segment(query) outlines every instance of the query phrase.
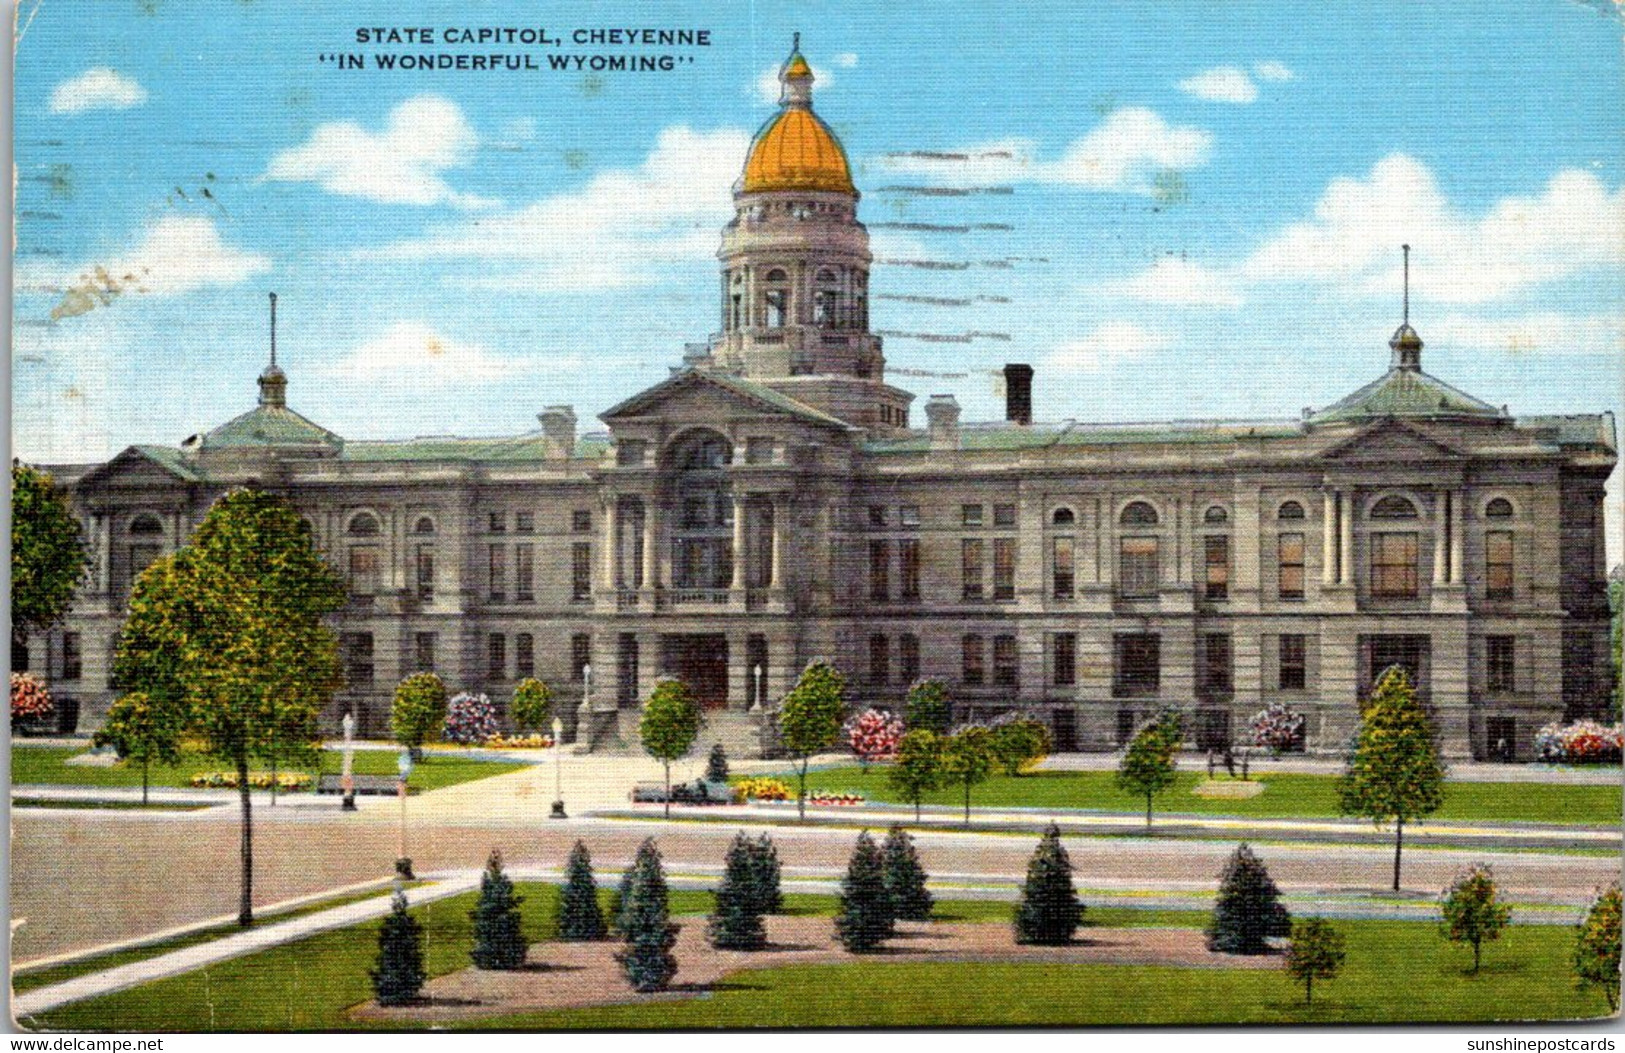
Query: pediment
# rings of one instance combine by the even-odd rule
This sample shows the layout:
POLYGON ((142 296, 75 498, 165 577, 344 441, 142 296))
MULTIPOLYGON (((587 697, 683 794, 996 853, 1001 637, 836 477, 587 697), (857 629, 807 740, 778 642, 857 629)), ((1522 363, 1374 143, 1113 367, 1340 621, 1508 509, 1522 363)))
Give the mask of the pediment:
POLYGON ((1410 425, 1390 419, 1371 426, 1322 452, 1321 459, 1343 463, 1369 463, 1396 464, 1420 462, 1457 461, 1465 456, 1462 451, 1410 425))
POLYGON ((773 417, 847 431, 851 429, 849 425, 764 386, 734 377, 697 370, 685 370, 605 411, 599 418, 608 424, 632 418, 658 418, 674 424, 707 423, 721 425, 732 419, 773 417))
POLYGON ((178 454, 167 456, 139 447, 133 446, 125 449, 105 463, 83 476, 79 481, 80 487, 115 484, 121 486, 173 488, 176 484, 185 484, 198 481, 197 473, 178 463, 178 454))

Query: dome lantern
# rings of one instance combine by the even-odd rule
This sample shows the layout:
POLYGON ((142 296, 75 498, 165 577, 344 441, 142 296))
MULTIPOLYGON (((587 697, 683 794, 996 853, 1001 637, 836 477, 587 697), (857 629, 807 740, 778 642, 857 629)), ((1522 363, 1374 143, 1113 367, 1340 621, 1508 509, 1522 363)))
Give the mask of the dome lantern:
POLYGON ((779 111, 760 129, 751 146, 738 190, 745 193, 787 190, 809 190, 856 194, 844 149, 827 125, 813 112, 811 97, 814 73, 799 49, 799 32, 789 56, 780 70, 781 94, 779 111))

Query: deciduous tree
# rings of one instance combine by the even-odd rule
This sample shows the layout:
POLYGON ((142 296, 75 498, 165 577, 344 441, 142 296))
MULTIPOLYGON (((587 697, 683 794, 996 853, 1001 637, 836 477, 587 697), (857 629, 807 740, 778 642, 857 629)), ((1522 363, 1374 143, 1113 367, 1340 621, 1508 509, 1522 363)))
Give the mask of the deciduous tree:
POLYGON ((963 790, 964 824, 969 827, 972 787, 986 780, 993 770, 994 760, 990 742, 991 734, 985 726, 969 725, 958 730, 944 741, 941 756, 941 768, 945 781, 959 783, 963 790))
POLYGON ((1499 900, 1491 866, 1479 863, 1460 875, 1441 895, 1441 932, 1449 941, 1469 943, 1473 950, 1472 973, 1477 974, 1481 963, 1481 943, 1497 940, 1510 919, 1511 906, 1499 900))
POLYGON ((1116 784, 1123 792, 1144 797, 1146 804, 1146 827, 1149 832, 1152 826, 1154 797, 1174 784, 1177 777, 1177 756, 1183 740, 1183 723, 1176 712, 1165 711, 1138 732, 1125 751, 1116 774, 1116 784))
POLYGON ((14 462, 12 470, 11 537, 11 628, 14 649, 25 643, 30 635, 50 628, 67 613, 88 566, 89 558, 78 519, 72 514, 66 497, 48 473, 14 462))
POLYGON ((824 659, 814 659, 805 668, 796 685, 783 700, 777 717, 781 744, 788 753, 799 761, 798 816, 805 819, 806 784, 807 770, 811 756, 834 745, 840 733, 846 709, 845 677, 824 659))
POLYGON ((1312 1004, 1312 991, 1315 979, 1330 980, 1336 977, 1345 960, 1344 937, 1321 917, 1312 917, 1293 926, 1284 967, 1288 975, 1305 983, 1306 1004, 1312 1004))
POLYGON ((448 694, 444 683, 434 672, 421 672, 404 678, 397 686, 391 711, 391 732, 397 742, 408 749, 414 759, 421 758, 421 746, 426 742, 438 739, 442 734, 448 710, 448 694))
POLYGON ((669 817, 671 804, 671 763, 687 754, 693 745, 701 726, 701 710, 684 681, 671 677, 661 677, 656 683, 644 708, 639 728, 643 749, 664 764, 665 786, 664 814, 669 817))
POLYGON ((1621 885, 1617 882, 1600 892, 1578 929, 1574 961, 1575 971, 1581 986, 1599 986, 1607 999, 1610 1011, 1617 1009, 1621 982, 1621 885))
POLYGON ((154 763, 174 765, 181 761, 181 741, 189 721, 189 713, 175 700, 165 702, 141 692, 132 692, 119 697, 110 707, 102 727, 95 734, 92 741, 97 747, 112 746, 122 761, 139 763, 142 771, 142 804, 148 803, 150 766, 154 763))
POLYGON ((533 677, 528 677, 519 681, 514 690, 509 709, 509 715, 516 729, 520 730, 545 731, 548 727, 552 714, 552 700, 551 691, 545 683, 533 677))
POLYGON ((948 731, 952 720, 950 703, 946 684, 941 679, 927 678, 916 681, 909 689, 905 705, 904 717, 907 730, 928 730, 940 735, 948 731))
POLYGON ((924 729, 907 731, 899 742, 896 762, 887 770, 887 782, 901 796, 914 805, 916 822, 920 820, 923 797, 943 784, 942 756, 944 741, 936 732, 924 729))

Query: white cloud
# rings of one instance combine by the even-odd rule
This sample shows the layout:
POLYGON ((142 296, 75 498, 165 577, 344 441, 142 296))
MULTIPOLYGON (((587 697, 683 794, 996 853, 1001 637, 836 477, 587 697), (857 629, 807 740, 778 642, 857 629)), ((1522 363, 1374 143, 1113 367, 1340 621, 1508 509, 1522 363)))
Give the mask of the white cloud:
POLYGON ((1466 315, 1453 315, 1427 323, 1428 338, 1431 343, 1451 350, 1563 356, 1610 356, 1617 360, 1625 351, 1625 329, 1619 316, 1606 314, 1574 315, 1556 312, 1540 312, 1516 317, 1488 318, 1466 315))
POLYGON ((1178 306, 1207 306, 1230 307, 1238 306, 1244 301, 1240 291, 1225 273, 1175 257, 1162 257, 1151 267, 1128 279, 1108 284, 1105 289, 1108 294, 1124 296, 1144 302, 1178 306))
POLYGON ((112 381, 119 363, 139 359, 136 343, 118 315, 103 313, 63 324, 18 324, 13 327, 12 378, 14 387, 12 433, 14 455, 34 463, 85 463, 113 455, 112 436, 128 423, 129 400, 114 398, 112 381))
MULTIPOLYGON (((423 321, 400 320, 378 335, 354 348, 349 354, 325 367, 323 372, 333 378, 369 382, 409 381, 430 386, 464 385, 496 382, 539 371, 540 362, 495 354, 481 344, 451 339, 423 321)), ((553 370, 580 369, 580 358, 572 356, 567 360, 554 356, 545 362, 553 370)))
MULTIPOLYGON (((780 100, 783 86, 780 80, 780 74, 783 67, 782 63, 762 70, 752 82, 750 93, 762 102, 777 105, 780 100)), ((809 64, 813 74, 815 90, 826 91, 833 86, 836 78, 827 68, 809 64)), ((857 58, 854 54, 852 63, 854 66, 857 58)))
POLYGON ((479 139, 455 102, 428 93, 406 100, 392 110, 381 132, 374 133, 349 120, 320 124, 304 144, 276 154, 262 178, 273 181, 316 182, 330 193, 383 203, 428 206, 446 204, 465 209, 488 207, 496 202, 453 190, 442 177, 443 171, 470 163, 479 139))
POLYGON ((1343 290, 1397 297, 1402 284, 1400 244, 1413 244, 1412 297, 1424 301, 1480 304, 1596 267, 1618 267, 1625 258, 1619 236, 1625 221, 1625 191, 1609 192, 1594 174, 1577 168, 1557 172, 1537 196, 1503 198, 1477 217, 1451 206, 1427 165, 1397 152, 1377 162, 1365 178, 1334 178, 1315 207, 1313 218, 1290 225, 1264 242, 1241 266, 1242 275, 1254 281, 1296 281, 1333 284, 1343 290))
POLYGON ((1253 71, 1261 80, 1276 82, 1283 82, 1295 79, 1294 71, 1279 61, 1270 60, 1257 63, 1253 66, 1253 71))
POLYGON ((1223 66, 1209 69, 1180 81, 1177 86, 1182 92, 1207 101, 1241 104, 1250 104, 1258 99, 1258 88, 1246 71, 1235 67, 1223 66))
POLYGON ((1135 323, 1123 321, 1110 321, 1102 324, 1082 338, 1061 344, 1042 359, 1041 368, 1045 373, 1073 374, 1098 372, 1118 362, 1134 359, 1165 349, 1170 343, 1164 334, 1146 329, 1135 323))
POLYGON ((855 52, 844 52, 837 55, 834 60, 835 64, 843 68, 853 68, 858 65, 859 57, 855 52))
POLYGON ((613 288, 648 283, 662 263, 689 263, 715 252, 718 230, 732 212, 728 189, 737 178, 749 143, 748 133, 734 128, 701 133, 683 125, 663 129, 648 157, 636 168, 602 170, 580 189, 550 196, 515 210, 436 228, 426 236, 368 252, 368 256, 411 260, 436 259, 483 260, 482 274, 455 280, 469 286, 556 291, 613 288), (509 261, 517 267, 507 273, 491 271, 490 261, 509 261))
POLYGON ((49 104, 52 113, 73 115, 94 109, 124 110, 138 106, 148 101, 148 93, 138 82, 108 67, 97 67, 58 84, 52 92, 49 104))
POLYGON ((1199 127, 1171 125, 1152 110, 1135 107, 1115 110, 1089 133, 1071 143, 1057 160, 1037 160, 1035 144, 1025 139, 1009 139, 948 151, 936 156, 911 155, 884 159, 883 165, 890 170, 957 185, 1027 182, 1069 186, 1092 190, 1152 194, 1156 175, 1169 170, 1188 170, 1206 164, 1212 145, 1212 135, 1199 127))

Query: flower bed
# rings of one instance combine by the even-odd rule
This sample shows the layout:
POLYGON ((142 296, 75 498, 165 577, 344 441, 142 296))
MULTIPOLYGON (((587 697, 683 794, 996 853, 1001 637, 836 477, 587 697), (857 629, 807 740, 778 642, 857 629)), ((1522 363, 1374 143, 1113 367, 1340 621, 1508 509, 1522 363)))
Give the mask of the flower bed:
MULTIPOLYGON (((238 773, 221 771, 210 771, 194 774, 189 782, 194 788, 231 789, 239 788, 238 773)), ((308 790, 314 783, 312 775, 296 772, 278 772, 274 778, 278 789, 286 791, 308 790)), ((263 771, 249 772, 248 782, 252 789, 270 789, 273 781, 272 773, 263 771)))
POLYGON ((1622 725, 1616 724, 1610 727, 1593 721, 1581 721, 1570 725, 1550 724, 1539 729, 1535 738, 1535 750, 1538 760, 1550 763, 1583 764, 1620 764, 1622 756, 1622 725))
POLYGON ((551 736, 542 734, 533 734, 526 736, 508 736, 498 733, 488 737, 484 743, 485 748, 500 749, 547 749, 552 747, 554 743, 551 736))
POLYGON ((773 801, 787 801, 793 799, 794 795, 789 785, 780 779, 768 777, 748 777, 740 780, 734 784, 734 791, 741 800, 773 801))
POLYGON ((853 806, 863 804, 865 799, 861 794, 852 793, 820 792, 808 794, 808 804, 820 806, 853 806))

